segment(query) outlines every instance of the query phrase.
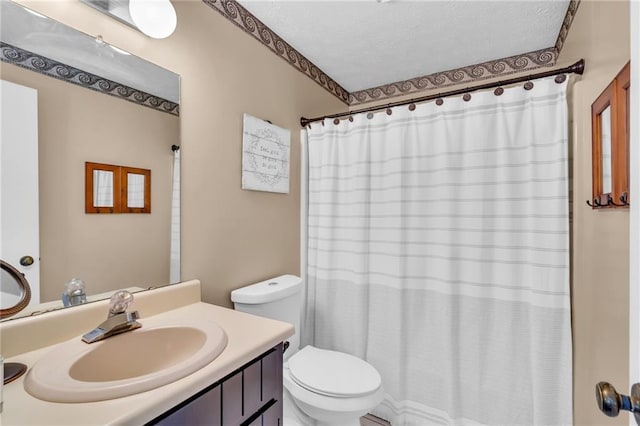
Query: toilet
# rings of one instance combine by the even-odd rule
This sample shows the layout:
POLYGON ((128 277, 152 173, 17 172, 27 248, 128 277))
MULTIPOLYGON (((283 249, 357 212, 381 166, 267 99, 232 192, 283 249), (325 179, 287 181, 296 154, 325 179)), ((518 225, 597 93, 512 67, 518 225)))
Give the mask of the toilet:
POLYGON ((241 288, 232 291, 231 296, 235 309, 247 313, 291 323, 295 328, 295 334, 289 339, 289 346, 284 355, 283 378, 284 386, 285 426, 297 423, 306 426, 316 425, 349 426, 360 425, 359 418, 378 405, 383 399, 384 392, 380 375, 374 367, 363 360, 349 354, 317 348, 310 345, 300 348, 300 338, 299 334, 302 302, 302 279, 293 275, 285 275, 241 288), (295 422, 288 417, 287 408, 295 412, 295 422))

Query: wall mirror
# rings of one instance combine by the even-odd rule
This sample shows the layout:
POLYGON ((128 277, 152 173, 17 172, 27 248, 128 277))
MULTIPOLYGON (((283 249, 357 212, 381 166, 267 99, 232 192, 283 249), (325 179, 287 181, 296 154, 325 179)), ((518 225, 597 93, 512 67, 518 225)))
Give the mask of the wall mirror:
POLYGON ((592 200, 587 203, 593 208, 623 208, 629 206, 629 134, 630 64, 628 63, 601 94, 592 105, 592 200))
MULTIPOLYGON (((38 196, 34 205, 39 246, 35 252, 24 251, 13 255, 10 250, 16 241, 2 241, 2 259, 26 274, 36 271, 37 283, 27 278, 32 287, 38 285, 40 305, 28 307, 13 318, 62 307, 61 297, 65 284, 74 277, 85 281, 88 301, 108 298, 117 289, 125 288, 136 291, 169 284, 170 242, 173 152, 170 146, 179 144, 179 76, 92 36, 83 33, 10 1, 1 1, 0 6, 0 72, 2 81, 37 90, 37 152, 23 160, 34 159, 38 196), (85 214, 85 163, 88 159, 102 164, 133 165, 142 169, 131 168, 122 174, 126 209, 143 210, 146 196, 150 197, 150 214, 128 215, 85 214), (18 259, 27 253, 36 260, 31 265, 20 265, 18 259), (142 170, 153 171, 153 185, 149 187, 150 179, 142 170)), ((113 208, 122 192, 94 200, 98 208, 113 208)), ((117 175, 101 169, 95 176, 100 183, 117 184, 117 175)), ((9 179, 2 179, 3 193, 6 185, 17 185, 9 179)))

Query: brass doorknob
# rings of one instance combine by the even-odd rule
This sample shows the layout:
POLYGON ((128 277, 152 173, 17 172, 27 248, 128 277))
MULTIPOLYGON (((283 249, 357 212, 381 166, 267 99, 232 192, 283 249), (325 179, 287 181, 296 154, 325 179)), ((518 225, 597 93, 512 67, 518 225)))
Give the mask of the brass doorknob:
POLYGON ((28 255, 26 256, 21 257, 19 261, 20 265, 25 266, 25 267, 28 266, 32 265, 34 262, 34 258, 28 255))

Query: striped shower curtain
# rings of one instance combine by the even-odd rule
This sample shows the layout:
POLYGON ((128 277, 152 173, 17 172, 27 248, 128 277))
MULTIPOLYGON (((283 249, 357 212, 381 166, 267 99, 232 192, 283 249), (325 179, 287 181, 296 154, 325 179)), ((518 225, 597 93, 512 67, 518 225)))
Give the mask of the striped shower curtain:
POLYGON ((568 125, 566 86, 547 79, 536 81, 533 89, 507 88, 500 97, 491 92, 475 93, 469 102, 449 97, 442 106, 432 103, 394 108, 391 114, 358 115, 335 126, 329 119, 303 130, 303 213, 303 273, 306 283, 306 307, 302 333, 303 343, 354 354, 374 365, 382 375, 387 398, 372 412, 395 425, 570 425, 572 421, 572 369, 569 280, 568 125))

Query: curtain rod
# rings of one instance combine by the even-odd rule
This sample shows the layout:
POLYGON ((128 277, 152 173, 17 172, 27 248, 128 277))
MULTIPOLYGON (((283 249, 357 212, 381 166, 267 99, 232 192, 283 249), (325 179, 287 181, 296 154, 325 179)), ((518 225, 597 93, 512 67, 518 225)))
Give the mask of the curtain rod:
MULTIPOLYGON (((423 102, 436 99, 470 93, 471 92, 530 81, 530 80, 543 78, 555 75, 560 75, 568 73, 583 74, 585 63, 584 59, 581 59, 572 65, 567 67, 519 77, 469 87, 411 99, 404 101, 400 101, 383 105, 360 109, 347 112, 311 118, 300 117, 300 126, 305 127, 309 124, 314 122, 321 121, 327 118, 337 118, 346 117, 365 112, 379 111, 393 107, 423 102)), ((565 80, 563 78, 555 81, 560 83, 565 80)))

